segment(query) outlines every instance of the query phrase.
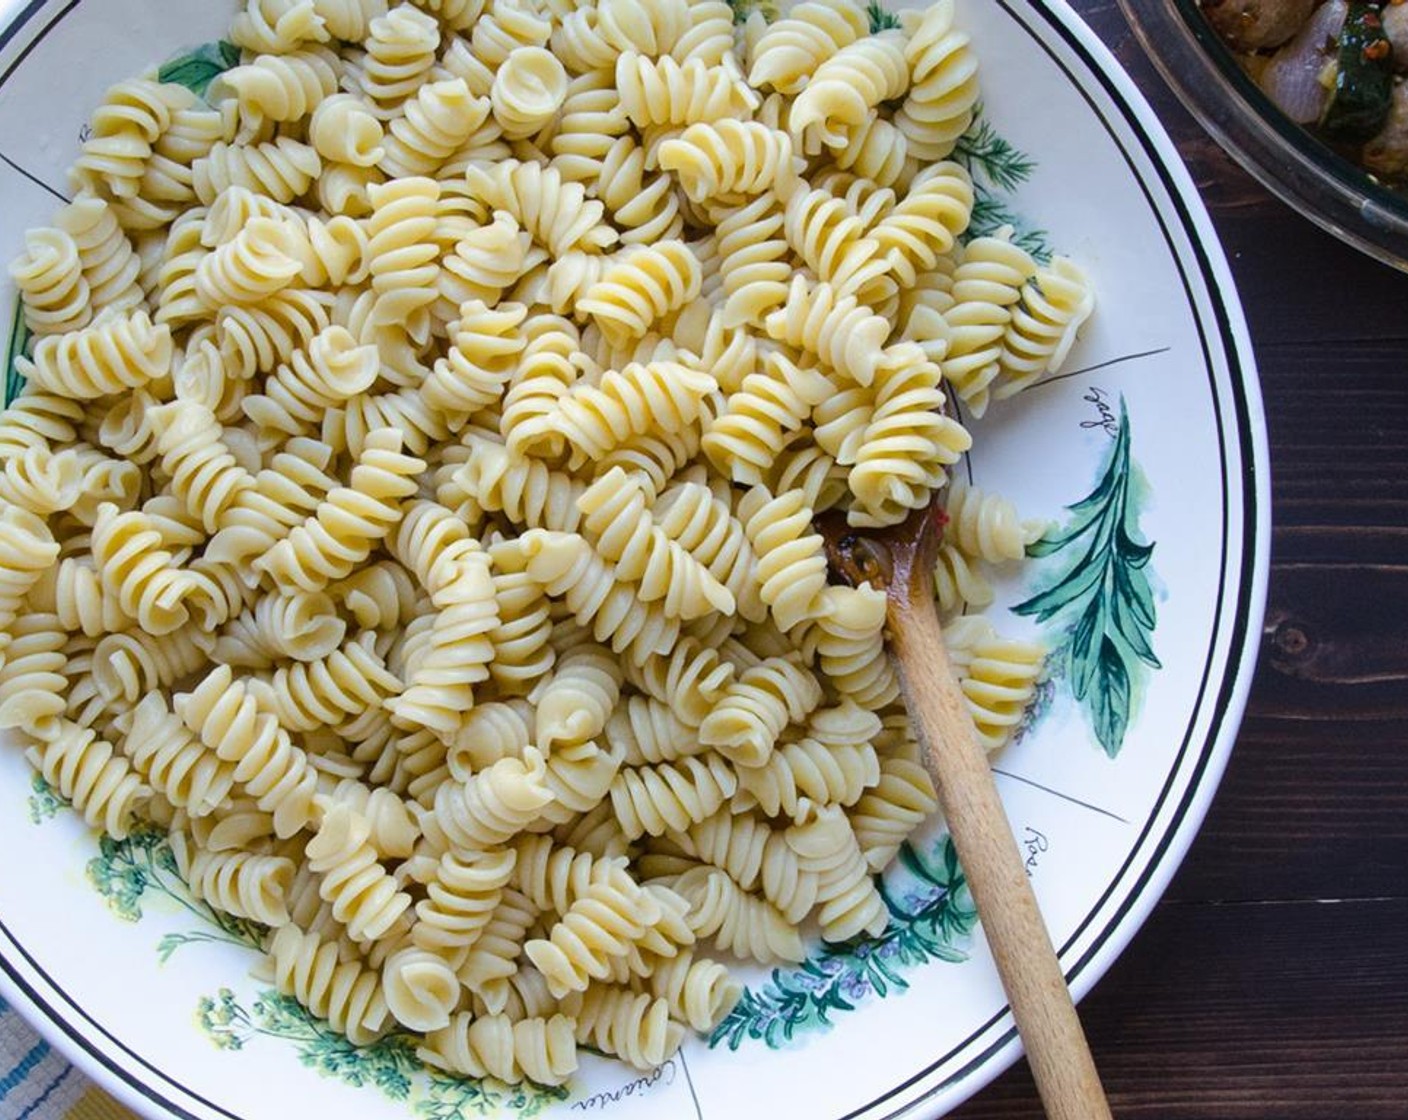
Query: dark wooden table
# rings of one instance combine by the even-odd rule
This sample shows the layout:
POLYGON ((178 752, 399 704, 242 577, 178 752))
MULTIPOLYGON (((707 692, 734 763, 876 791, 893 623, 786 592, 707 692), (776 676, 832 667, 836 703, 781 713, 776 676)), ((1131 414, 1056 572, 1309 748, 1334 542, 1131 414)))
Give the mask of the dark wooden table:
MULTIPOLYGON (((1258 672, 1236 750, 1205 825, 1160 906, 1128 950, 1082 1005, 1082 1014, 1117 1119, 1200 1120, 1403 1120, 1408 1117, 1408 277, 1363 257, 1315 228, 1267 193, 1202 132, 1153 71, 1111 0, 1073 0, 1077 8, 1128 68, 1178 143, 1217 225, 1242 296, 1258 358, 1271 442, 1274 534, 1268 617, 1258 672)), ((1028 1068, 1021 1063, 954 1115, 957 1120, 1034 1119, 1042 1115, 1028 1068)))

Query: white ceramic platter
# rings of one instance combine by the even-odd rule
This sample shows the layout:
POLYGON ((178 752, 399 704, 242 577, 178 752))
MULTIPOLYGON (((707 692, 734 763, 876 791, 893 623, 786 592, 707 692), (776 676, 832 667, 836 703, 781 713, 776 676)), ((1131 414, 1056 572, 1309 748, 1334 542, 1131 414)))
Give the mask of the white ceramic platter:
MULTIPOLYGON (((970 478, 1012 497, 1026 516, 1048 518, 1067 542, 1000 584, 989 614, 1003 632, 1042 635, 1053 648, 1050 677, 1018 742, 996 758, 1000 787, 1068 977, 1078 997, 1103 974, 1150 911, 1192 839, 1223 769, 1249 687, 1265 592, 1269 509, 1266 449, 1259 395, 1242 315, 1213 229, 1167 136, 1113 58, 1061 3, 971 0, 961 13, 983 63, 984 125, 962 149, 982 189, 984 222, 1015 220, 1019 233, 1081 261, 1098 287, 1099 308, 1061 377, 993 410, 975 429, 970 478), (1072 648, 1074 623, 1090 599, 1063 578, 1117 525, 1126 544, 1094 555, 1145 604, 1117 635, 1112 620, 1085 652, 1072 648)), ((428 1078, 401 1043, 354 1052, 251 978, 247 930, 214 924, 177 882, 162 844, 100 845, 32 776, 18 749, 0 755, 0 990, 106 1089, 148 1116, 258 1120, 291 1114, 384 1120, 607 1113, 623 1118, 868 1120, 941 1114, 988 1082, 1019 1053, 1014 1028, 939 823, 915 841, 885 883, 892 924, 878 942, 815 952, 803 968, 748 973, 748 995, 712 1039, 697 1039, 657 1074, 643 1078, 590 1055, 563 1094, 428 1078)), ((0 255, 8 258, 58 204, 86 115, 109 83, 218 39, 231 11, 225 4, 167 0, 11 0, 0 7, 0 255)), ((219 51, 207 48, 194 65, 218 65, 219 51)))

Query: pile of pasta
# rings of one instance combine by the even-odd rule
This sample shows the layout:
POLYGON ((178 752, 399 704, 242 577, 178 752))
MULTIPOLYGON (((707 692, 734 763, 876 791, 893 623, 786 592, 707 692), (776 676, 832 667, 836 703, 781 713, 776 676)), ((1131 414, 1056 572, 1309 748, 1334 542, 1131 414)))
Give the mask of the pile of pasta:
MULTIPOLYGON (((950 155, 978 101, 976 60, 947 0, 874 34, 858 0, 807 0, 770 25, 712 0, 250 0, 229 32, 243 59, 200 96, 150 75, 115 85, 96 112, 71 178, 76 194, 11 266, 32 337, 24 392, 0 417, 0 725, 18 729, 41 775, 108 835, 163 828, 195 895, 265 928, 272 981, 360 1045, 391 1031, 418 1032, 424 1059, 461 1075, 561 1084, 583 1045, 649 1068, 726 1015, 741 989, 720 959, 802 961, 804 922, 829 942, 882 933, 888 914, 874 879, 936 805, 884 650, 884 593, 830 584, 815 514, 842 508, 855 526, 888 525, 928 502, 971 443, 945 394, 978 413, 1058 367, 1092 304, 1088 284, 1070 261, 1037 262, 1005 232, 966 240, 974 184, 950 155)), ((1000 748, 1020 722, 1041 670, 1041 650, 969 617, 950 628, 955 663, 985 744, 1000 748)), ((955 486, 936 592, 950 614, 990 596, 983 566, 1016 561, 1037 532, 1003 499, 955 486)))

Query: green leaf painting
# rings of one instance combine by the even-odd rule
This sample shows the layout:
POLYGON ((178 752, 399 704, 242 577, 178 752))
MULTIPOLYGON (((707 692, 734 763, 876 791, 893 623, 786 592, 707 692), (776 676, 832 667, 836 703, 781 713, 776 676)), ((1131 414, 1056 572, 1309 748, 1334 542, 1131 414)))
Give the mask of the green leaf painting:
POLYGON ((951 158, 966 168, 973 178, 975 198, 970 225, 964 236, 965 242, 977 237, 990 236, 1007 226, 1014 230, 1013 240, 1039 260, 1046 261, 1052 256, 1045 232, 1030 225, 1014 207, 1011 196, 1029 181, 1037 167, 1035 161, 999 134, 985 117, 979 105, 972 125, 958 141, 951 158))
POLYGON ((5 368, 4 403, 7 406, 21 394, 26 381, 18 369, 17 359, 26 352, 30 337, 30 333, 24 320, 21 300, 16 298, 8 344, 5 368))
POLYGON ((468 1120, 472 1117, 509 1115, 524 1118, 536 1116, 552 1103, 569 1097, 566 1087, 541 1087, 529 1084, 511 1086, 453 1076, 425 1066, 417 1056, 415 1040, 403 1034, 394 1034, 359 1048, 290 997, 271 989, 261 991, 247 1010, 230 989, 221 989, 215 996, 202 997, 196 1008, 196 1024, 215 1046, 226 1051, 241 1051, 259 1036, 293 1043, 299 1063, 322 1075, 353 1087, 373 1087, 395 1102, 411 1102, 413 1114, 426 1120, 468 1120))
POLYGON ((158 78, 162 82, 182 85, 200 97, 204 97, 212 81, 221 74, 240 63, 240 49, 230 42, 221 41, 202 45, 169 61, 158 70, 158 78))
POLYGON ((890 914, 889 926, 878 938, 826 947, 795 969, 775 969, 764 986, 749 989, 710 1036, 710 1046, 736 1049, 748 1041, 760 1041, 772 1048, 784 1047, 799 1033, 830 1028, 835 1015, 853 1010, 871 996, 880 998, 909 988, 903 973, 933 960, 956 962, 966 959, 964 947, 978 919, 951 841, 946 835, 926 858, 907 843, 900 850, 895 884, 880 879, 881 892, 890 914))
POLYGON ((55 817, 64 808, 70 804, 52 787, 40 773, 34 772, 31 781, 31 793, 28 798, 29 819, 37 825, 55 817))
POLYGON ((1122 748, 1136 698, 1150 671, 1162 667, 1151 645, 1157 617, 1149 566, 1155 544, 1143 541, 1138 527, 1139 489, 1130 450, 1132 433, 1123 397, 1114 441, 1093 492, 1067 509, 1071 516, 1065 526, 1053 529, 1027 549, 1033 559, 1055 558, 1055 574, 1048 578, 1043 589, 1012 609, 1018 614, 1067 626, 1065 637, 1051 659, 1089 715, 1099 744, 1112 759, 1122 748))
POLYGON ((898 15, 894 12, 889 10, 876 0, 870 0, 866 10, 869 21, 870 31, 874 34, 887 30, 900 28, 900 21, 898 15))

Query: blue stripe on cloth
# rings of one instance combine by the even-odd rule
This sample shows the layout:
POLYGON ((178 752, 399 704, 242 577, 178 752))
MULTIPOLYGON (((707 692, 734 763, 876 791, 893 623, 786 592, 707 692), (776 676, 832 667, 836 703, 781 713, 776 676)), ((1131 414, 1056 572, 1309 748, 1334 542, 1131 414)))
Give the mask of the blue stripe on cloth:
POLYGON ((67 1066, 53 1079, 43 1091, 19 1116, 16 1120, 28 1120, 44 1103, 49 1097, 68 1077, 73 1071, 72 1066, 67 1066))
POLYGON ((20 1061, 0 1082, 0 1101, 4 1100, 10 1092, 23 1083, 31 1070, 43 1060, 50 1050, 48 1043, 40 1039, 20 1061))
POLYGON ((0 996, 0 1013, 6 1012, 10 1009, 8 1003, 0 996))

